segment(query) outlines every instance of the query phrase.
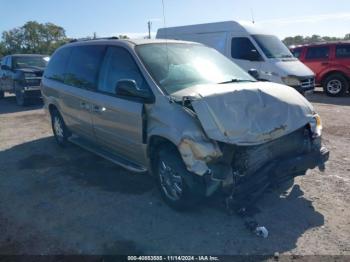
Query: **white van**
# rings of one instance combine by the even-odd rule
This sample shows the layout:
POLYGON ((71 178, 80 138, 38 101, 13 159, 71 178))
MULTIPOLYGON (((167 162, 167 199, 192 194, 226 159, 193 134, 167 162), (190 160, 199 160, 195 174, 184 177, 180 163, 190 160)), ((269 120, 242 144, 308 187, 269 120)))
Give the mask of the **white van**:
POLYGON ((261 28, 251 23, 240 23, 233 21, 220 22, 194 25, 176 27, 162 28, 158 30, 156 38, 163 39, 171 39, 192 41, 202 43, 216 49, 248 72, 251 69, 256 69, 259 75, 259 79, 265 81, 269 81, 288 85, 293 87, 302 93, 313 92, 315 84, 313 72, 296 58, 292 54, 286 46, 275 36, 266 32, 261 28))

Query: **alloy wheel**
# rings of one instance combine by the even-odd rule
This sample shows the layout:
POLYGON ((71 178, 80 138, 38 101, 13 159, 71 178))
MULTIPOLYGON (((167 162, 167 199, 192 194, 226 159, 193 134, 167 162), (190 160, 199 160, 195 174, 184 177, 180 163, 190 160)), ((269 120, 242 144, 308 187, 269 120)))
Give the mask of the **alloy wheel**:
POLYGON ((182 177, 165 162, 164 161, 160 161, 159 171, 160 181, 160 182, 162 189, 168 198, 174 201, 176 201, 180 199, 183 191, 183 184, 182 177))
POLYGON ((328 92, 331 94, 335 94, 334 95, 339 93, 342 89, 342 83, 341 81, 337 79, 333 79, 328 82, 326 87, 328 92))

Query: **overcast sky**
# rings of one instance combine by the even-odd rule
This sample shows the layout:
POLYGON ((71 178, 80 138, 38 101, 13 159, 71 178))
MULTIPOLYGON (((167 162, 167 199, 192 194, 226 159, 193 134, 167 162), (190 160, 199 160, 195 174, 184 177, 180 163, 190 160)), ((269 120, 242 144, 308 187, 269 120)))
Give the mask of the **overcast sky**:
MULTIPOLYGON (((350 31, 350 0, 293 0, 289 1, 277 0, 164 0, 166 26, 173 26, 231 20, 243 21, 252 21, 252 15, 257 24, 264 27, 281 38, 297 35, 310 35, 315 34, 333 36, 343 36, 350 31)), ((157 28, 164 26, 162 7, 162 0, 34 0, 0 0, 1 11, 0 20, 0 32, 22 25, 27 21, 34 20, 41 22, 52 22, 65 28, 67 36, 75 38, 89 36, 96 32, 98 36, 108 36, 122 34, 126 34, 132 37, 145 35, 147 31, 147 20, 153 20, 152 32, 156 32, 157 28)))

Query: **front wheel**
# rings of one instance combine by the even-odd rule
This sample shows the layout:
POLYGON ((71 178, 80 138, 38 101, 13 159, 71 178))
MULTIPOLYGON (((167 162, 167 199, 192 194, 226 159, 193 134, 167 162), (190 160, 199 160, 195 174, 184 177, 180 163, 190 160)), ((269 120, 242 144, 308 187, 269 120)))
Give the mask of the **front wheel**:
POLYGON ((324 90, 328 96, 342 96, 348 89, 348 87, 349 85, 347 80, 343 75, 339 74, 335 73, 337 74, 333 74, 327 77, 324 82, 323 85, 324 90))
POLYGON ((160 146, 155 167, 157 181, 162 197, 169 206, 178 210, 183 210, 194 206, 204 198, 206 186, 203 177, 193 174, 187 170, 177 149, 173 145, 160 146))
POLYGON ((71 134, 66 126, 62 117, 58 111, 57 110, 53 110, 51 113, 51 118, 52 128, 54 135, 55 139, 59 146, 64 147, 68 144, 68 139, 71 134))

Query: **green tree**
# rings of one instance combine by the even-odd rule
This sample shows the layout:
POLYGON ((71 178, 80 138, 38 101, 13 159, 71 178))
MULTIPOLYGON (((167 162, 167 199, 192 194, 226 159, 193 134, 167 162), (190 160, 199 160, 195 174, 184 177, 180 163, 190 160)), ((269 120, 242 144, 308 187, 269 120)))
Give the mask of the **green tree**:
POLYGON ((305 37, 300 35, 287 37, 282 41, 288 46, 298 45, 305 44, 309 44, 319 42, 339 41, 342 40, 350 40, 350 33, 344 36, 344 38, 335 37, 325 36, 316 35, 308 36, 305 37))
POLYGON ((130 38, 126 35, 119 35, 118 38, 121 39, 128 39, 130 38))
POLYGON ((22 42, 23 37, 22 32, 19 28, 15 28, 13 29, 8 31, 4 31, 2 34, 2 44, 6 50, 6 54, 13 53, 19 53, 22 49, 23 40, 22 42))
POLYGON ((56 49, 63 44, 69 41, 66 36, 63 28, 52 23, 47 23, 43 24, 35 21, 30 21, 26 23, 21 27, 18 27, 2 33, 2 42, 0 42, 3 47, 2 54, 22 53, 29 53, 50 54, 56 49))
POLYGON ((6 55, 7 55, 7 51, 3 43, 0 42, 0 58, 6 55))
POLYGON ((296 45, 304 44, 304 37, 300 35, 296 35, 298 36, 290 37, 286 37, 283 41, 287 46, 296 45))

